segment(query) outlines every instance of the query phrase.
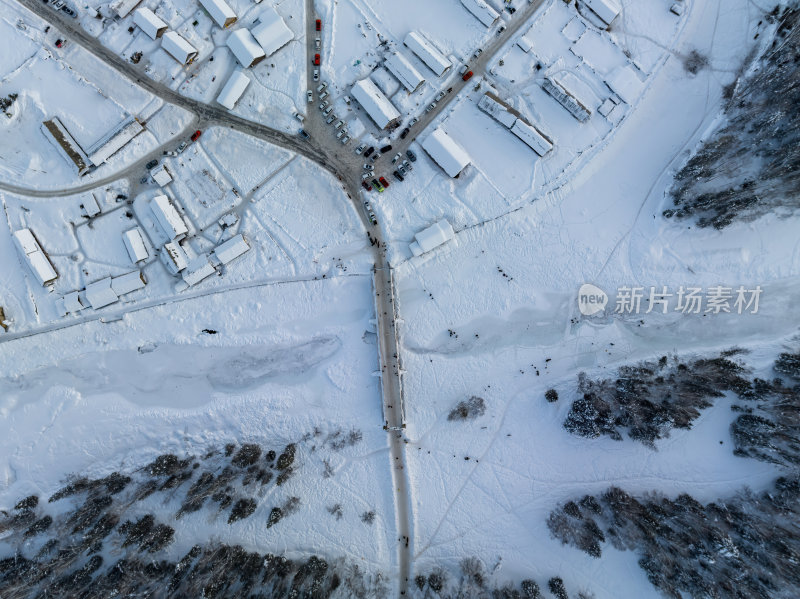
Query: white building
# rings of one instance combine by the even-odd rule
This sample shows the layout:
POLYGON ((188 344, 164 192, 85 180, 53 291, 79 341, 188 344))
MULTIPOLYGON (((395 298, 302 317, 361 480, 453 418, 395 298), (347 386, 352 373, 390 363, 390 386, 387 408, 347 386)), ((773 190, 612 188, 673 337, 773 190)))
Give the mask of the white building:
POLYGON ((120 276, 113 277, 111 281, 111 288, 118 297, 145 287, 146 283, 146 279, 141 271, 135 270, 120 276))
POLYGON ((161 37, 167 31, 168 27, 166 23, 157 16, 153 11, 145 7, 143 7, 136 10, 134 14, 134 23, 142 29, 142 31, 154 40, 161 37))
POLYGON ((533 126, 518 118, 510 130, 521 140, 525 143, 541 157, 548 153, 552 149, 553 145, 551 141, 533 126))
POLYGON ((418 256, 431 250, 451 240, 455 237, 455 233, 452 227, 446 219, 442 219, 429 227, 419 232, 415 236, 415 241, 410 244, 409 248, 414 256, 418 256))
POLYGON ((200 0, 200 3, 205 9, 211 17, 220 27, 225 28, 236 22, 237 18, 234 12, 224 0, 200 0))
POLYGON ((151 202, 151 210, 156 220, 166 235, 169 241, 178 240, 184 238, 188 232, 188 227, 175 207, 165 195, 157 195, 151 202))
POLYGON ((526 53, 530 52, 533 47, 531 40, 527 37, 523 35, 517 40, 516 44, 520 49, 526 53))
POLYGON ((23 229, 14 232, 13 236, 21 257, 27 261, 31 270, 41 285, 45 286, 55 281, 59 277, 47 256, 30 229, 23 229))
POLYGON ((259 45, 249 30, 242 28, 231 33, 227 40, 227 45, 241 65, 246 68, 253 66, 265 58, 264 50, 259 45))
POLYGON ((513 109, 494 94, 490 92, 486 92, 483 97, 479 100, 478 105, 479 109, 486 113, 509 129, 513 126, 519 116, 519 112, 513 109))
POLYGON ((131 141, 138 135, 144 131, 144 127, 141 124, 135 117, 130 116, 114 129, 110 131, 87 150, 88 157, 92 164, 99 166, 106 162, 107 160, 131 141))
POLYGON ((249 244, 242 234, 237 235, 219 245, 214 249, 212 258, 222 264, 227 264, 236 258, 247 252, 250 248, 249 244))
POLYGON ((119 18, 123 18, 127 16, 142 0, 115 0, 108 6, 119 18))
POLYGON ((155 168, 150 171, 150 173, 154 181, 161 187, 165 187, 173 181, 173 179, 166 166, 162 164, 155 168))
POLYGON ((393 54, 386 59, 385 64, 386 68, 396 77, 409 93, 415 92, 425 81, 423 77, 410 61, 400 53, 398 52, 393 54))
POLYGON ((149 255, 141 229, 137 227, 127 231, 123 235, 123 241, 132 263, 136 264, 148 259, 149 255))
POLYGON ((483 0, 461 0, 462 5, 487 27, 492 26, 499 17, 499 13, 497 12, 483 0))
POLYGON ((100 308, 111 304, 117 302, 119 298, 112 288, 112 281, 111 277, 107 277, 87 286, 85 294, 92 308, 96 310, 100 308))
POLYGON ((419 57, 422 62, 438 76, 442 76, 447 70, 451 68, 452 64, 432 43, 420 34, 416 32, 411 32, 404 38, 404 43, 413 53, 419 57))
POLYGON ((216 101, 229 110, 233 109, 236 103, 249 85, 250 80, 241 69, 236 69, 223 87, 216 101))
POLYGON ((584 4, 597 16, 605 23, 606 27, 609 27, 622 10, 615 0, 583 0, 584 4))
POLYGON ((202 255, 197 257, 189 263, 187 267, 182 273, 183 281, 189 286, 195 285, 206 278, 216 273, 216 271, 212 264, 211 264, 207 255, 202 255))
POLYGON ((396 124, 399 120, 400 114, 386 96, 382 93, 371 79, 367 78, 356 82, 351 89, 351 96, 358 102, 380 129, 384 129, 391 125, 396 124))
POLYGON ((84 197, 84 200, 82 206, 84 211, 87 216, 91 218, 101 213, 101 209, 99 204, 93 192, 84 197))
POLYGON ((69 313, 76 313, 86 308, 83 302, 78 291, 74 291, 62 297, 62 315, 69 313))
POLYGON ((163 250, 160 255, 162 261, 167 268, 172 274, 176 275, 188 267, 188 258, 184 250, 178 242, 169 242, 164 245, 163 250))
POLYGON ((264 51, 266 56, 270 56, 294 38, 293 34, 278 13, 272 7, 268 7, 259 15, 259 23, 251 30, 252 34, 264 51))
POLYGON ((169 31, 162 36, 162 48, 181 64, 188 64, 192 62, 199 52, 187 41, 174 31, 169 31))
POLYGON ((435 162, 451 177, 457 177, 470 162, 470 157, 463 148, 459 145, 443 130, 439 127, 422 142, 422 147, 435 162))

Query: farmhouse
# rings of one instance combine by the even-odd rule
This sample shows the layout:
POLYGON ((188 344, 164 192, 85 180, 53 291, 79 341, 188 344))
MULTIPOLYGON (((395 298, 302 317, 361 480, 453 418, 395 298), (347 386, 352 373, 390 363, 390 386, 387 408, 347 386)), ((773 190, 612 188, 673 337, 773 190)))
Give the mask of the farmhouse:
POLYGON ((384 129, 399 122, 400 114, 386 96, 382 93, 371 79, 367 78, 356 82, 351 90, 351 95, 358 102, 380 129, 384 129))
POLYGON ((451 68, 452 64, 432 43, 419 33, 415 32, 411 32, 404 38, 404 45, 410 49, 413 53, 419 57, 422 62, 438 76, 442 76, 447 70, 451 68))
POLYGON ((451 177, 457 177, 470 162, 470 158, 466 151, 451 138, 442 128, 437 129, 422 142, 422 147, 437 164, 451 177))

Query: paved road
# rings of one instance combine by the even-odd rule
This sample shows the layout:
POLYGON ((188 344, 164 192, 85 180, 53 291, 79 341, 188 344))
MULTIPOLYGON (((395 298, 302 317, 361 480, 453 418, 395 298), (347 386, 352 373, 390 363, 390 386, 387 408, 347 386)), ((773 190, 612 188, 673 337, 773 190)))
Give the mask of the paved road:
MULTIPOLYGON (((353 152, 355 140, 343 147, 331 126, 325 124, 312 75, 311 59, 317 51, 314 46, 316 37, 313 0, 305 0, 307 55, 307 77, 308 89, 314 90, 314 102, 306 104, 306 117, 303 127, 312 137, 306 140, 236 116, 225 110, 183 96, 165 85, 152 80, 138 67, 118 56, 80 28, 74 20, 69 19, 38 0, 16 0, 22 5, 68 34, 69 40, 80 45, 120 73, 151 93, 194 114, 201 124, 224 126, 286 148, 315 162, 340 179, 369 236, 374 259, 374 285, 381 375, 384 424, 389 440, 398 537, 399 594, 406 595, 411 576, 411 558, 413 546, 410 489, 405 455, 404 416, 402 385, 402 363, 396 326, 397 317, 391 267, 386 256, 386 246, 381 228, 371 223, 364 206, 361 188, 362 157, 353 152)), ((482 73, 493 56, 545 1, 535 0, 512 18, 506 30, 485 48, 481 56, 469 64, 475 75, 482 73)), ((453 91, 445 96, 430 113, 424 113, 414 127, 415 133, 424 130, 447 106, 464 86, 472 84, 457 77, 453 85, 453 91)), ((376 173, 387 175, 395 168, 389 164, 394 152, 404 153, 415 137, 413 132, 406 140, 396 140, 393 152, 376 160, 376 173), (382 165, 387 172, 379 173, 382 165)), ((79 193, 120 178, 119 172, 112 177, 61 192, 65 194, 79 193)), ((3 184, 0 188, 28 195, 53 196, 59 192, 38 192, 3 184)), ((151 156, 146 156, 124 170, 125 175, 133 175, 151 156)), ((324 56, 324 43, 320 53, 324 56)))

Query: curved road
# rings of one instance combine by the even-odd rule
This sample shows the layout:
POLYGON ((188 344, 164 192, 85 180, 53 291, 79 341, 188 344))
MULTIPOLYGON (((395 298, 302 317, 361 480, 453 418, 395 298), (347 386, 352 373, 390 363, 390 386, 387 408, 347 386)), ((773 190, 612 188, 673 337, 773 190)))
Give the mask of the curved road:
MULTIPOLYGON (((227 111, 184 96, 165 85, 149 78, 142 69, 120 57, 78 26, 77 22, 64 16, 39 0, 16 0, 24 7, 67 34, 69 38, 124 76, 164 101, 180 107, 194 114, 193 128, 198 121, 204 125, 217 125, 230 128, 292 151, 316 163, 337 177, 354 205, 371 241, 374 260, 374 287, 378 334, 384 420, 389 442, 398 536, 398 589, 401 596, 406 595, 411 576, 411 497, 405 456, 404 413, 402 386, 402 368, 396 324, 397 317, 391 266, 387 258, 383 232, 380 227, 371 223, 362 201, 360 182, 362 159, 340 143, 335 137, 317 109, 318 99, 307 105, 306 127, 314 136, 307 140, 234 115, 227 111)), ((514 17, 503 33, 497 36, 469 66, 476 75, 484 71, 491 58, 545 1, 534 0, 514 17)), ((0 189, 36 197, 48 197, 78 193, 89 190, 126 176, 137 178, 134 172, 152 157, 152 153, 124 170, 106 178, 69 189, 54 191, 31 190, 8 184, 0 184, 0 189)), ((424 130, 469 82, 464 82, 457 76, 452 93, 446 95, 430 113, 423 113, 414 127, 416 131, 424 130)), ((316 50, 314 46, 316 17, 312 0, 305 0, 307 55, 308 65, 316 50)), ((410 136, 405 140, 396 139, 394 152, 404 153, 415 137, 410 136)), ((311 69, 307 69, 308 89, 315 90, 311 69)), ((376 169, 389 161, 389 157, 380 157, 375 162, 376 169)))

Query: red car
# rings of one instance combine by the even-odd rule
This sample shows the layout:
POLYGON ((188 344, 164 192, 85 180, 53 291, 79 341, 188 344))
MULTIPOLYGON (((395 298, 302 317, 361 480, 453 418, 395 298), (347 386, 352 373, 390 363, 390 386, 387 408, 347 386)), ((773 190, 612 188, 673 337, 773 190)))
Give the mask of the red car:
POLYGON ((365 189, 367 192, 372 191, 372 188, 366 181, 362 181, 362 185, 365 189))
POLYGON ((320 19, 316 19, 316 31, 321 31, 321 21, 320 19))
POLYGON ((320 54, 315 54, 314 58, 313 63, 315 66, 319 66, 320 64, 320 54))
POLYGON ((196 141, 201 135, 202 133, 199 129, 192 134, 191 139, 192 142, 196 141))
POLYGON ((379 179, 380 183, 386 188, 387 188, 390 186, 388 182, 385 178, 381 176, 379 179))
POLYGON ((463 75, 462 78, 463 81, 467 81, 472 77, 474 73, 470 70, 463 75))

